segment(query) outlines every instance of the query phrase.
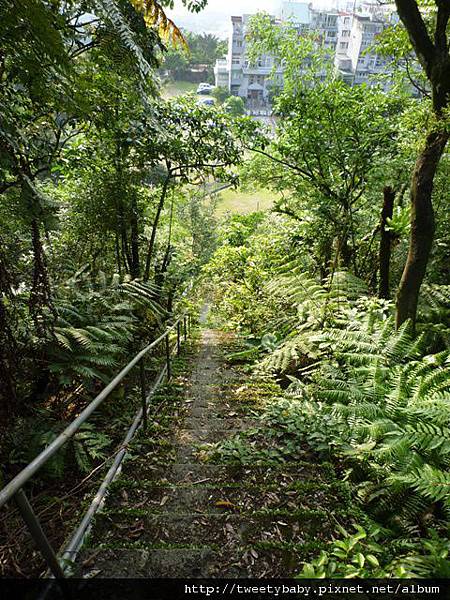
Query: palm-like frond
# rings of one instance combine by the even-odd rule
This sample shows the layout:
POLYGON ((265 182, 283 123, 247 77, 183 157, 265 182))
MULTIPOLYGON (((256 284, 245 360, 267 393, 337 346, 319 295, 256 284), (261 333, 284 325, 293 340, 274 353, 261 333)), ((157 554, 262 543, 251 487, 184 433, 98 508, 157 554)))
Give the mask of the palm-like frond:
POLYGON ((181 45, 187 48, 187 43, 181 31, 171 19, 167 16, 162 7, 156 0, 130 0, 131 4, 142 14, 147 25, 151 27, 155 27, 163 40, 167 42, 171 41, 175 45, 181 45))

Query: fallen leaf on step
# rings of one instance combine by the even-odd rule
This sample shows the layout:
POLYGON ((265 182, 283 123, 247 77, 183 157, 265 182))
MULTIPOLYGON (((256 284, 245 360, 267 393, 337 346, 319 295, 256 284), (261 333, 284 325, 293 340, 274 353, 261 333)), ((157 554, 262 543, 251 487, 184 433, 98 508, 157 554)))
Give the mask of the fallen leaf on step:
POLYGON ((235 530, 233 526, 229 523, 226 523, 224 527, 225 530, 229 533, 233 535, 235 534, 235 530))
POLYGON ((164 506, 168 500, 169 499, 169 495, 168 497, 167 495, 163 497, 160 503, 160 506, 164 506))
POLYGON ((230 509, 237 508, 237 506, 231 502, 226 500, 219 500, 215 502, 215 504, 217 507, 230 509))
POLYGON ((99 569, 94 569, 88 573, 83 575, 83 578, 86 579, 93 578, 100 574, 103 571, 99 569))
POLYGON ((145 526, 143 522, 140 522, 137 526, 128 533, 128 537, 133 539, 141 536, 145 529, 145 526))

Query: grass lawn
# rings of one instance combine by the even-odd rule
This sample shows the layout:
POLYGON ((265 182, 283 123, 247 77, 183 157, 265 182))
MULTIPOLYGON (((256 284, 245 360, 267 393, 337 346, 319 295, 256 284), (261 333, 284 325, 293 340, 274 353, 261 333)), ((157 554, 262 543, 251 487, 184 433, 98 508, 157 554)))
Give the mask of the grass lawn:
POLYGON ((248 214, 260 210, 267 210, 272 206, 276 196, 273 192, 266 190, 247 191, 228 189, 222 192, 218 198, 216 214, 221 216, 228 212, 240 214, 248 214))
POLYGON ((165 85, 162 91, 163 98, 168 98, 177 96, 185 94, 189 92, 195 92, 198 86, 198 84, 192 82, 184 81, 175 81, 169 83, 165 85))

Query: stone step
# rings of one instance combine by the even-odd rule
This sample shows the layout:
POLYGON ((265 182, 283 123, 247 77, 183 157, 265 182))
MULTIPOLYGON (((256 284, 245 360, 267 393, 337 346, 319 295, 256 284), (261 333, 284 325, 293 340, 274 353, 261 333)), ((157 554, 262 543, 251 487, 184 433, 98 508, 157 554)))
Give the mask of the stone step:
POLYGON ((78 575, 105 578, 259 578, 293 577, 300 572, 302 561, 309 560, 325 546, 319 539, 305 544, 278 544, 262 543, 251 546, 241 546, 230 549, 226 546, 222 549, 205 545, 201 547, 159 547, 143 544, 133 547, 120 547, 104 549, 94 548, 84 550, 81 554, 79 560, 80 569, 78 575))
POLYGON ((121 578, 193 578, 206 577, 210 575, 208 564, 214 555, 214 550, 206 546, 202 548, 158 548, 154 549, 148 548, 123 548, 107 549, 99 551, 95 549, 83 551, 78 562, 80 566, 79 576, 89 577, 112 578, 116 579, 121 578))
MULTIPOLYGON (((164 408, 150 424, 149 430, 139 435, 138 443, 124 464, 122 475, 112 486, 104 509, 98 514, 86 548, 80 553, 81 575, 111 578, 152 578, 289 577, 299 574, 302 561, 313 557, 336 532, 336 516, 345 524, 347 520, 345 511, 349 504, 348 491, 335 481, 334 470, 331 466, 315 465, 317 458, 306 447, 300 451, 296 462, 281 465, 276 451, 271 454, 273 460, 258 458, 255 453, 241 451, 238 445, 230 445, 225 464, 202 462, 209 459, 205 450, 197 452, 202 445, 230 439, 238 433, 260 427, 259 413, 264 402, 280 393, 277 385, 252 379, 225 363, 223 353, 216 348, 217 334, 206 331, 203 336, 203 345, 187 384, 160 390, 155 404, 164 400, 164 408), (342 504, 342 511, 330 511, 337 503, 342 504), (235 458, 236 465, 228 461, 235 458)), ((276 450, 276 440, 267 439, 267 448, 276 450)))
POLYGON ((172 483, 193 483, 197 485, 201 483, 219 484, 224 483, 244 483, 250 485, 257 484, 261 485, 268 484, 286 485, 301 481, 331 481, 334 477, 332 467, 327 468, 309 462, 299 461, 281 464, 241 465, 243 464, 222 465, 209 463, 189 462, 160 466, 146 465, 145 469, 131 479, 129 469, 125 470, 122 477, 112 484, 111 490, 120 489, 124 487, 138 487, 147 483, 156 482, 165 480, 172 483))
POLYGON ((248 407, 238 404, 230 403, 226 403, 218 399, 216 402, 211 401, 206 404, 192 404, 192 405, 189 411, 189 417, 198 418, 202 418, 207 415, 211 418, 225 418, 229 417, 230 413, 244 419, 248 416, 248 407))
POLYGON ((111 544, 128 545, 141 544, 158 546, 168 544, 187 547, 191 544, 207 542, 208 546, 234 548, 234 547, 267 543, 283 543, 302 544, 312 537, 322 537, 330 532, 334 526, 325 510, 307 510, 293 515, 276 515, 260 513, 242 515, 229 513, 215 514, 195 514, 177 513, 155 514, 144 512, 140 514, 111 512, 99 516, 97 525, 99 534, 92 542, 97 543, 100 547, 111 544))
POLYGON ((169 482, 156 485, 152 482, 145 481, 136 485, 124 486, 112 496, 108 506, 143 509, 153 511, 164 507, 164 511, 210 511, 223 512, 223 508, 237 512, 243 511, 247 512, 262 509, 280 509, 284 510, 309 509, 313 507, 327 508, 336 504, 347 505, 349 501, 346 487, 339 484, 324 485, 319 482, 305 482, 283 487, 272 484, 267 485, 251 484, 244 482, 232 484, 217 484, 199 481, 200 483, 173 484, 169 482))
POLYGON ((184 427, 176 432, 173 441, 177 447, 183 446, 190 446, 194 456, 196 453, 196 448, 192 446, 196 444, 214 443, 229 439, 233 437, 242 431, 242 429, 218 429, 214 430, 209 428, 186 429, 184 427))
POLYGON ((211 417, 206 413, 197 417, 191 416, 184 419, 183 425, 183 429, 192 430, 197 430, 206 428, 210 431, 241 430, 257 427, 260 423, 257 419, 247 419, 238 417, 236 413, 232 411, 231 414, 225 415, 221 417, 211 417))

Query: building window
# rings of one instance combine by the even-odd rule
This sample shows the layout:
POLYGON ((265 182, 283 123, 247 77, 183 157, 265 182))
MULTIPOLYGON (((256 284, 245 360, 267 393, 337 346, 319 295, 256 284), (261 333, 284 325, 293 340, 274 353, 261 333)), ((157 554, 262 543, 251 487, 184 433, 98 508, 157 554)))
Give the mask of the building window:
POLYGON ((341 50, 342 49, 348 49, 349 44, 347 43, 349 42, 340 42, 339 46, 341 50))
POLYGON ((343 30, 341 34, 343 38, 344 37, 350 37, 350 30, 343 30))

